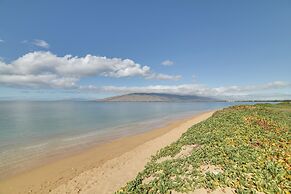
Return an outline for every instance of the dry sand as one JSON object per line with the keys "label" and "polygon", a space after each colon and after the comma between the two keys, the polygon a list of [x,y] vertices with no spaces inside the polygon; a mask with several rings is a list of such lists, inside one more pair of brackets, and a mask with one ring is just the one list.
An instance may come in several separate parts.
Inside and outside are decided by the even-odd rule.
{"label": "dry sand", "polygon": [[0,184],[0,194],[35,193],[58,193],[62,194],[67,193],[96,193],[100,194],[105,193],[112,193],[117,190],[131,180],[143,169],[145,165],[150,159],[151,155],[155,154],[160,149],[175,141],[191,126],[211,116],[214,111],[199,114],[189,119],[185,119],[173,122],[169,124],[165,127],[149,131],[142,134],[126,137],[101,145],[95,147],[64,159],[54,162],[30,171],[1,181]]}

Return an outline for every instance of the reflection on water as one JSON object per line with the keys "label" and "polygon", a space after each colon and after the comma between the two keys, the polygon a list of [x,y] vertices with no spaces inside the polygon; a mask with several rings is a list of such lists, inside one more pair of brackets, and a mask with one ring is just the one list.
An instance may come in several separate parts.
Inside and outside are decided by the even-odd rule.
{"label": "reflection on water", "polygon": [[177,103],[172,103],[156,102],[152,103],[142,102],[42,102],[0,102],[0,173],[3,177],[8,174],[25,168],[50,157],[54,157],[70,150],[83,149],[88,146],[122,136],[139,133],[156,127],[174,118],[184,117],[207,110],[225,107],[235,103],[217,102]]}

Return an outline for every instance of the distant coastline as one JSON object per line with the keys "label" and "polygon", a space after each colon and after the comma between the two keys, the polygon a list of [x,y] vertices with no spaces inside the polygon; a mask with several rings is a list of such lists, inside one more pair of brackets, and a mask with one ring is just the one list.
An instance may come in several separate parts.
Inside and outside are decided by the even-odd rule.
{"label": "distant coastline", "polygon": [[202,96],[192,95],[180,95],[176,94],[158,93],[131,93],[129,94],[115,96],[102,99],[98,99],[97,101],[106,102],[227,102],[224,100],[217,99],[215,98]]}
{"label": "distant coastline", "polygon": [[131,93],[127,94],[121,95],[95,100],[98,102],[260,102],[264,103],[264,102],[268,103],[273,102],[291,102],[291,99],[287,100],[276,100],[278,99],[270,100],[258,100],[260,99],[254,100],[238,100],[222,99],[211,97],[202,96],[194,95],[182,95],[178,94],[158,93]]}

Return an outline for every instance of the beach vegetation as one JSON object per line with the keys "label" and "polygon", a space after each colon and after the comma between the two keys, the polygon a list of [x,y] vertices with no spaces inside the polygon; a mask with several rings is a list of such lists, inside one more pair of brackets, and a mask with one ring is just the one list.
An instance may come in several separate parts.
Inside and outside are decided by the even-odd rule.
{"label": "beach vegetation", "polygon": [[165,147],[159,151],[136,177],[135,179],[129,182],[116,193],[185,193],[202,188],[209,190],[209,191],[218,189],[231,188],[237,193],[290,193],[291,187],[291,104],[287,102],[276,104],[264,104],[232,106],[216,112],[210,118],[191,127],[181,136],[179,140]]}

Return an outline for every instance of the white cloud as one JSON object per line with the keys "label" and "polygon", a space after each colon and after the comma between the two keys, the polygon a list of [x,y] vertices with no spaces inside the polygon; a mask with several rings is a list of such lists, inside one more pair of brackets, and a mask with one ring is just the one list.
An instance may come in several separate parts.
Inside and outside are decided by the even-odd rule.
{"label": "white cloud", "polygon": [[39,47],[48,49],[50,46],[45,40],[37,39],[36,39],[32,41],[32,44]]}
{"label": "white cloud", "polygon": [[181,79],[183,77],[180,75],[170,75],[158,73],[158,74],[156,73],[154,73],[145,78],[150,79],[165,80],[169,80],[176,81]]}
{"label": "white cloud", "polygon": [[154,85],[139,87],[135,87],[103,86],[99,87],[92,85],[79,85],[79,81],[85,77],[98,76],[120,78],[138,76],[146,79],[167,80],[178,80],[182,77],[179,75],[170,75],[152,72],[149,66],[143,66],[129,59],[112,58],[90,55],[82,57],[67,55],[60,57],[50,52],[38,51],[28,53],[9,63],[5,63],[4,60],[0,60],[0,85],[13,86],[18,86],[28,88],[50,88],[71,89],[77,91],[87,91],[100,93],[118,93],[147,92],[153,92],[179,94],[210,96],[247,96],[262,93],[266,93],[280,89],[291,89],[291,82],[276,81],[264,84],[244,86],[231,86],[211,87],[201,84],[160,85]]}
{"label": "white cloud", "polygon": [[89,86],[83,86],[79,89],[97,92],[117,93],[122,94],[139,92],[146,93],[164,93],[179,94],[190,95],[213,96],[232,96],[230,97],[239,96],[247,96],[254,93],[259,92],[270,91],[268,90],[278,89],[291,88],[291,83],[279,81],[267,83],[266,84],[247,86],[234,86],[214,87],[212,88],[205,85],[199,84],[192,84],[170,85],[154,85],[139,87],[132,87],[106,86],[101,87]]}
{"label": "white cloud", "polygon": [[161,64],[165,66],[170,66],[174,64],[174,62],[170,60],[166,60],[161,63]]}
{"label": "white cloud", "polygon": [[31,41],[28,40],[24,40],[20,42],[23,44],[35,45],[35,46],[47,49],[50,47],[49,43],[48,43],[44,40],[39,39],[35,39]]}
{"label": "white cloud", "polygon": [[4,40],[0,38],[0,43],[3,42],[4,42]]}
{"label": "white cloud", "polygon": [[42,86],[58,88],[76,88],[76,84],[77,78],[73,78],[59,77],[56,75],[50,74],[44,75],[46,74],[42,75],[0,75],[0,83],[3,83],[9,86],[13,86],[32,87],[38,87]]}
{"label": "white cloud", "polygon": [[113,77],[117,78],[124,77],[140,76],[149,79],[177,80],[181,77],[155,73],[151,71],[149,66],[142,66],[129,59],[111,58],[89,55],[82,57],[68,55],[61,57],[55,55],[50,52],[37,51],[35,52],[28,53],[8,64],[0,61],[0,84],[34,87],[53,87],[64,88],[75,87],[79,80],[84,77],[94,76]]}

